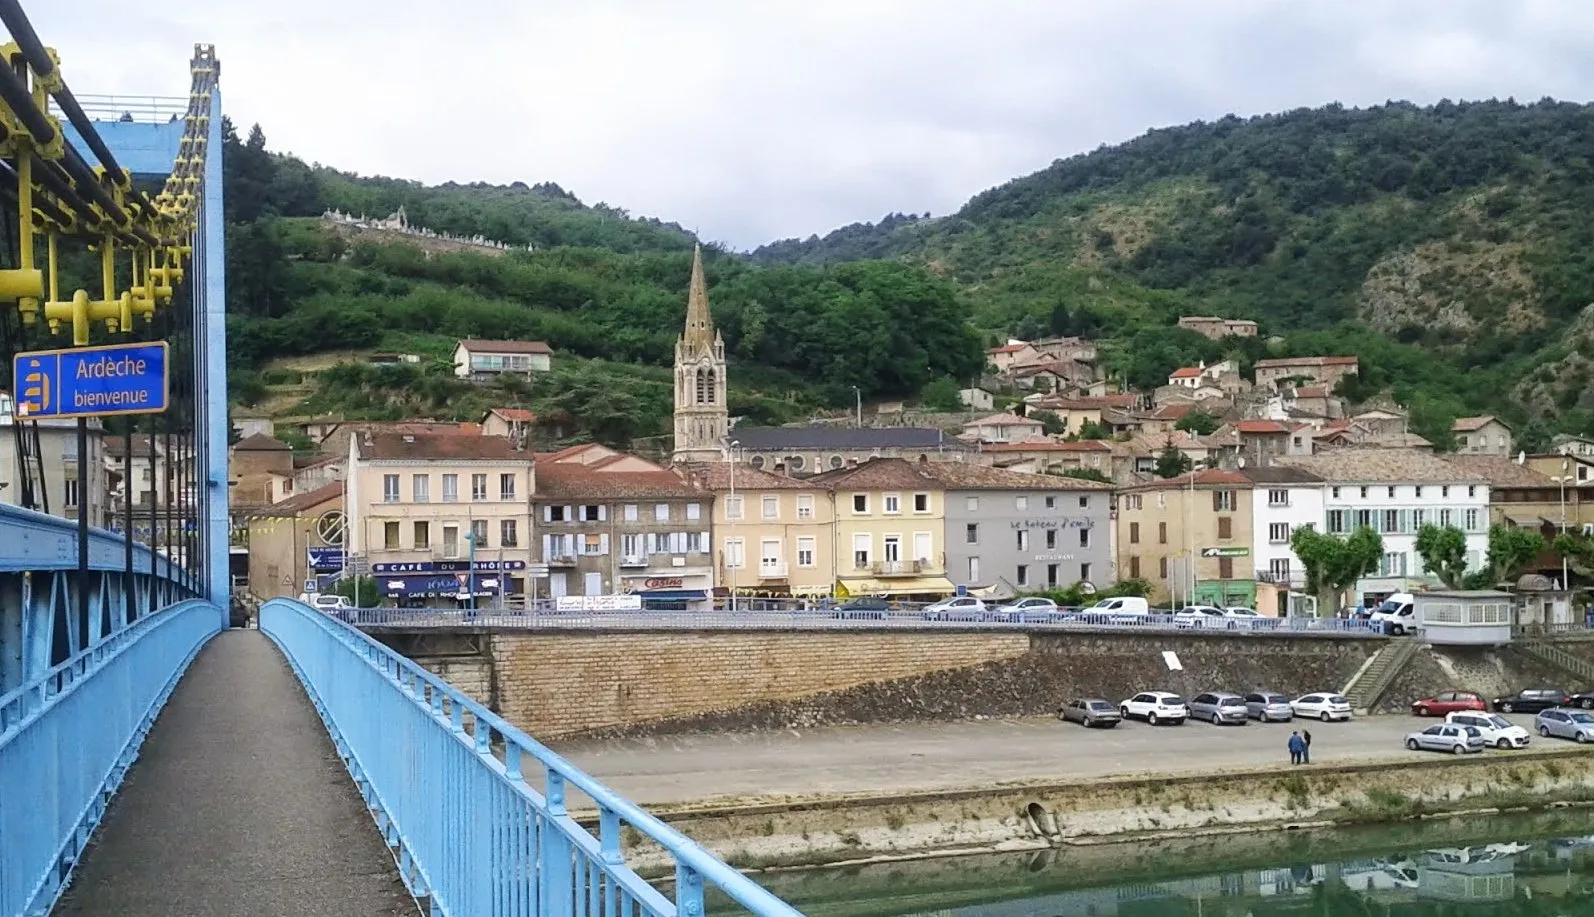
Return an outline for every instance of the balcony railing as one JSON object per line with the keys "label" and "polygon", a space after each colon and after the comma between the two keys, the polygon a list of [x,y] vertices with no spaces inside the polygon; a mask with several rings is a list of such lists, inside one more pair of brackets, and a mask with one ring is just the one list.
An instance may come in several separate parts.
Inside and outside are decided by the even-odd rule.
{"label": "balcony railing", "polygon": [[767,579],[774,579],[785,578],[788,574],[788,569],[787,564],[783,561],[764,561],[760,563],[759,572],[760,578]]}
{"label": "balcony railing", "polygon": [[574,552],[567,551],[555,551],[550,554],[546,561],[550,566],[559,567],[572,567],[576,565],[576,558]]}
{"label": "balcony railing", "polygon": [[648,566],[648,558],[644,555],[626,555],[621,558],[620,566],[623,568],[644,568]]}
{"label": "balcony railing", "polygon": [[916,575],[922,572],[924,562],[917,560],[899,560],[897,561],[881,561],[874,564],[872,569],[874,574],[880,576],[903,576]]}
{"label": "balcony railing", "polygon": [[1255,570],[1255,579],[1258,583],[1262,583],[1300,588],[1305,585],[1305,577],[1303,571],[1291,571],[1282,573],[1271,570]]}

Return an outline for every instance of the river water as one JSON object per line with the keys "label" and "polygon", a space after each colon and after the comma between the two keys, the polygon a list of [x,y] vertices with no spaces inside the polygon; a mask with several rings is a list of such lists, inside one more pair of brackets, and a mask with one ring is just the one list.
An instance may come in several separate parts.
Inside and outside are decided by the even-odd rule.
{"label": "river water", "polygon": [[763,873],[754,878],[804,912],[815,917],[1031,917],[1266,917],[1270,914],[1335,917],[1594,917],[1594,810],[1568,809],[1533,815],[1466,817],[1374,827],[1247,834],[968,856],[847,867]]}

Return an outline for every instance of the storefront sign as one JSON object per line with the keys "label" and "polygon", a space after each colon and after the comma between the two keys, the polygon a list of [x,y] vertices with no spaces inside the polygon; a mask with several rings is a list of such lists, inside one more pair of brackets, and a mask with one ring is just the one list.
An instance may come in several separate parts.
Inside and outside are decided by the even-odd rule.
{"label": "storefront sign", "polygon": [[377,574],[396,573],[446,573],[469,572],[473,569],[478,572],[491,571],[519,571],[527,569],[527,562],[520,560],[478,560],[472,565],[468,560],[447,560],[430,562],[375,563],[371,565],[372,572]]}
{"label": "storefront sign", "polygon": [[646,579],[643,584],[644,588],[649,590],[660,589],[679,589],[684,587],[684,579],[681,577],[652,577]]}
{"label": "storefront sign", "polygon": [[308,563],[311,568],[318,571],[340,570],[344,563],[344,553],[342,549],[336,548],[308,548]]}
{"label": "storefront sign", "polygon": [[1056,519],[1038,519],[1016,520],[1011,523],[1011,529],[1077,529],[1094,527],[1094,520],[1082,518],[1065,518]]}
{"label": "storefront sign", "polygon": [[1200,555],[1207,558],[1240,557],[1249,556],[1250,548],[1241,546],[1234,546],[1230,547],[1203,547]]}
{"label": "storefront sign", "polygon": [[560,596],[555,599],[556,610],[562,612],[585,611],[633,611],[642,609],[642,599],[640,595],[632,594],[621,594],[617,595],[571,596]]}

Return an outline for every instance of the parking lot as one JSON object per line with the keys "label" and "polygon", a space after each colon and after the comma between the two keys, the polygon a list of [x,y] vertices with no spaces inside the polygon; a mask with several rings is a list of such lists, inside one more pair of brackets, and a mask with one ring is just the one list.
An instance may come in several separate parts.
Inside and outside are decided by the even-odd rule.
{"label": "parking lot", "polygon": [[[753,799],[919,791],[976,787],[1005,782],[1157,774],[1191,774],[1270,765],[1291,768],[1286,745],[1292,731],[1305,728],[1312,733],[1312,767],[1386,759],[1395,762],[1439,754],[1405,750],[1404,736],[1441,720],[1402,716],[1375,716],[1344,723],[1296,722],[1223,726],[1192,722],[1176,727],[1127,722],[1113,729],[1089,729],[1050,718],[823,728],[772,733],[697,735],[562,744],[555,747],[593,775],[640,804],[665,804],[717,799]],[[1563,739],[1540,739],[1535,733],[1530,748],[1572,746]],[[1517,714],[1506,718],[1532,731],[1533,715]],[[1490,749],[1483,756],[1510,755],[1514,752]]]}

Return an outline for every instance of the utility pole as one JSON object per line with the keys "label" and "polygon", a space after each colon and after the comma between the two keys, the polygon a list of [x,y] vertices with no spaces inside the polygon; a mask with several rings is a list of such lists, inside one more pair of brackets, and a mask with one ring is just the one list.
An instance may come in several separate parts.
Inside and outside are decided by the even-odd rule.
{"label": "utility pole", "polygon": [[[736,452],[740,441],[731,440],[729,450],[730,454],[729,471],[729,497],[727,512],[730,534],[730,543],[742,547],[736,540],[736,522],[741,513],[741,508],[737,501],[735,487]],[[737,609],[737,590],[738,566],[745,561],[746,553],[744,548],[734,564],[727,564],[731,579],[730,588],[730,611],[734,614]],[[735,507],[736,515],[731,515],[730,509]]]}
{"label": "utility pole", "polygon": [[856,427],[862,428],[861,397],[861,389],[857,386],[851,386],[855,393],[856,407]]}

